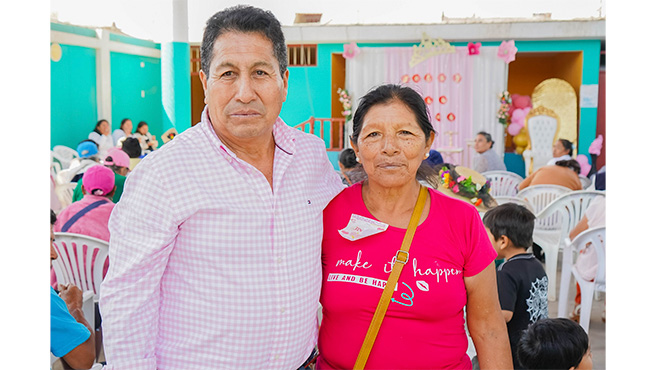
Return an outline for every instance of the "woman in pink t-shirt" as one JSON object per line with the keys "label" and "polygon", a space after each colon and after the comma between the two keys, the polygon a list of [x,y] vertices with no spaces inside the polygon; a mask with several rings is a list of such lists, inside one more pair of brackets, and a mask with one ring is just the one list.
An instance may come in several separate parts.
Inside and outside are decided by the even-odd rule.
{"label": "woman in pink t-shirt", "polygon": [[[411,88],[385,84],[364,96],[354,116],[352,146],[368,177],[341,192],[324,210],[323,277],[321,300],[323,308],[323,320],[320,327],[318,369],[349,369],[353,367],[401,244],[421,187],[416,176],[423,159],[427,156],[435,135],[422,97]],[[430,189],[409,253],[409,259],[402,272],[366,365],[366,369],[471,369],[472,365],[466,353],[468,342],[465,330],[464,307],[467,312],[467,325],[475,346],[481,368],[513,368],[507,332],[498,301],[494,265],[496,254],[490,243],[478,213],[473,206]]]}

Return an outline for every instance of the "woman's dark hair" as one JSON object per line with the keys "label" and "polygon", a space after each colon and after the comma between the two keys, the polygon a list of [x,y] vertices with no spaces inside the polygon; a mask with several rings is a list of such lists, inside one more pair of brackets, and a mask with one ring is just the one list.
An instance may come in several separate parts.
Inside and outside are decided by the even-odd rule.
{"label": "woman's dark hair", "polygon": [[144,121],[140,121],[137,126],[134,132],[137,133],[141,127],[149,125]]}
{"label": "woman's dark hair", "polygon": [[126,137],[121,146],[122,150],[127,153],[130,158],[140,158],[142,150],[138,139],[134,137]]}
{"label": "woman's dark hair", "polygon": [[503,235],[507,236],[515,247],[527,249],[533,244],[532,239],[534,228],[535,215],[526,208],[520,205],[512,203],[505,203],[493,208],[486,212],[482,220],[485,226],[489,229],[495,240],[498,240]]}
{"label": "woman's dark hair", "polygon": [[494,143],[494,142],[490,134],[486,132],[482,131],[481,131],[476,134],[484,137],[486,141],[486,142],[491,143],[490,149],[493,147]]}
{"label": "woman's dark hair", "polygon": [[580,174],[580,170],[581,170],[580,164],[576,160],[572,159],[568,160],[561,160],[556,162],[555,165],[568,168],[575,172],[577,175]]}
{"label": "woman's dark hair", "polygon": [[57,217],[54,211],[51,209],[50,215],[51,219],[51,225],[54,225],[57,219]]}
{"label": "woman's dark hair", "polygon": [[103,135],[102,134],[99,129],[99,127],[103,122],[107,122],[108,124],[108,121],[104,119],[102,119],[97,122],[93,131],[101,135]]}
{"label": "woman's dark hair", "polygon": [[409,87],[392,84],[388,84],[380,86],[369,91],[366,95],[361,98],[357,109],[353,117],[353,133],[350,138],[357,146],[357,141],[362,128],[364,119],[370,108],[376,105],[382,105],[390,103],[395,99],[407,106],[414,114],[417,122],[426,137],[427,142],[429,139],[430,133],[435,131],[430,121],[429,113],[423,98],[416,91]]}
{"label": "woman's dark hair", "polygon": [[527,369],[568,369],[578,367],[589,347],[588,336],[582,327],[574,321],[564,318],[548,318],[540,320],[529,326],[520,339],[517,346],[517,357],[520,363]]}
{"label": "woman's dark hair", "polygon": [[132,121],[128,118],[124,118],[123,120],[122,118],[120,125],[120,129],[123,129],[124,124],[128,121]]}
{"label": "woman's dark hair", "polygon": [[357,158],[355,152],[352,148],[347,148],[343,150],[342,150],[339,155],[339,162],[345,167],[343,168],[350,169],[355,167],[358,165]]}
{"label": "woman's dark hair", "polygon": [[559,139],[564,148],[567,152],[568,155],[572,156],[573,152],[573,143],[570,141],[566,139]]}
{"label": "woman's dark hair", "polygon": [[281,78],[287,69],[288,60],[287,57],[287,47],[281,25],[272,12],[250,6],[242,5],[238,5],[218,12],[208,19],[204,32],[201,47],[201,69],[208,76],[211,62],[214,56],[214,46],[216,39],[226,32],[259,33],[271,41],[274,55],[278,61]]}

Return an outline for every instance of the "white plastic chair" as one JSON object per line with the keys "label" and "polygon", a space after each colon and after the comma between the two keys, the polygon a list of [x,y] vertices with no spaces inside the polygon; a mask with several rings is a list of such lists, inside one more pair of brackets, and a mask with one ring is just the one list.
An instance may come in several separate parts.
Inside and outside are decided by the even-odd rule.
{"label": "white plastic chair", "polygon": [[549,280],[548,293],[549,300],[555,301],[557,296],[556,288],[557,286],[556,282],[558,259],[558,253],[568,237],[571,231],[583,217],[592,200],[600,196],[605,197],[605,193],[600,191],[594,191],[580,190],[578,191],[571,191],[558,197],[536,214],[536,225],[534,229],[534,241],[543,249],[545,256],[545,268]]}
{"label": "white plastic chair", "polygon": [[66,207],[72,203],[73,193],[78,183],[69,182],[62,184],[56,184],[55,189],[55,193],[60,202],[62,209]]}
{"label": "white plastic chair", "polygon": [[556,113],[550,109],[542,106],[538,106],[530,110],[525,119],[525,125],[527,129],[529,138],[529,144],[522,154],[525,161],[526,177],[547,163],[553,157],[552,147],[556,140],[559,129],[559,119]]}
{"label": "white plastic chair", "polygon": [[62,168],[68,168],[71,161],[75,158],[80,158],[76,150],[67,146],[61,145],[57,145],[53,147],[52,151],[57,154],[62,162]]}
{"label": "white plastic chair", "polygon": [[579,175],[579,178],[583,189],[587,190],[590,186],[592,183],[591,179],[581,175]]}
{"label": "white plastic chair", "polygon": [[108,243],[103,240],[84,235],[71,233],[55,232],[55,238],[54,247],[59,257],[53,261],[53,266],[58,284],[67,284],[71,283],[77,286],[83,291],[89,290],[94,292],[94,302],[98,302],[100,287],[103,277],[103,268],[108,256]]}
{"label": "white plastic chair", "polygon": [[500,205],[506,203],[513,203],[521,205],[525,207],[530,211],[535,214],[535,213],[530,203],[526,200],[522,198],[520,198],[516,196],[498,196],[494,197],[494,198],[499,206]]}
{"label": "white plastic chair", "polygon": [[509,171],[487,171],[482,173],[490,183],[490,193],[493,197],[502,196],[515,196],[518,192],[518,185],[524,180],[521,176]]}
{"label": "white plastic chair", "polygon": [[[595,292],[600,291],[605,292],[606,275],[605,266],[606,266],[605,243],[606,237],[605,235],[606,227],[599,227],[586,230],[579,234],[571,241],[567,237],[564,249],[563,258],[563,263],[561,277],[561,287],[558,306],[558,317],[566,317],[571,275],[573,275],[581,290],[581,305],[580,324],[588,333],[593,297]],[[588,281],[582,278],[574,263],[575,263],[574,255],[578,255],[579,251],[585,248],[589,243],[593,246],[597,256],[597,270],[596,275],[593,281]]]}

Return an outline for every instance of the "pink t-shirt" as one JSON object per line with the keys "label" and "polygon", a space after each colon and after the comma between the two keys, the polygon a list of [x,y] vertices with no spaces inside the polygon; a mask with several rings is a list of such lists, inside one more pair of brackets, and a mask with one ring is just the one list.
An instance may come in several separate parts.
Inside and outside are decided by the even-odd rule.
{"label": "pink t-shirt", "polygon": [[[473,206],[430,189],[430,212],[428,218],[418,226],[409,253],[409,261],[402,271],[398,284],[367,363],[367,369],[464,369],[471,369],[471,362],[466,353],[468,342],[465,331],[463,309],[467,301],[464,278],[478,274],[496,258],[496,253],[490,243],[479,214]],[[323,271],[321,302],[323,306],[323,320],[320,327],[318,369],[351,369],[354,364],[393,264],[393,260],[402,243],[406,230],[389,226],[386,231],[354,241],[342,237],[338,231],[346,227],[353,214],[375,219],[367,209],[361,195],[362,184],[358,183],[342,191],[324,210],[324,233],[322,259]]]}

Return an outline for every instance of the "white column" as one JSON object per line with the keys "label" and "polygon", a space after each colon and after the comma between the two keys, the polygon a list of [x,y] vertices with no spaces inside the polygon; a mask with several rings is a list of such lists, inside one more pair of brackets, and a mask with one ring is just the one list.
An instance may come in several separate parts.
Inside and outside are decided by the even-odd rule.
{"label": "white column", "polygon": [[105,119],[109,122],[111,128],[112,120],[112,108],[111,103],[112,99],[111,84],[110,46],[110,33],[106,30],[100,30],[99,33],[100,45],[96,50],[96,80],[98,116],[98,120]]}

